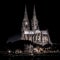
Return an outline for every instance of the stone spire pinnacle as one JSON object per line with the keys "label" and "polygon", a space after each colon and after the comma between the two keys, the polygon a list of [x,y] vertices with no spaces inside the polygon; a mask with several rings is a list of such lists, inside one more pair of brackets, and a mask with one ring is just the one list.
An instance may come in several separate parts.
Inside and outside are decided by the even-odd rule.
{"label": "stone spire pinnacle", "polygon": [[39,29],[37,17],[36,16],[35,5],[34,6],[33,14],[32,25],[32,30],[38,30]]}
{"label": "stone spire pinnacle", "polygon": [[25,6],[25,10],[24,15],[24,19],[28,19],[27,11],[26,4]]}
{"label": "stone spire pinnacle", "polygon": [[29,31],[30,29],[29,21],[27,13],[26,5],[25,4],[25,8],[24,17],[22,23],[21,34],[21,40],[22,40],[26,39],[24,37],[24,31]]}
{"label": "stone spire pinnacle", "polygon": [[37,17],[36,16],[35,5],[34,5],[33,16]]}

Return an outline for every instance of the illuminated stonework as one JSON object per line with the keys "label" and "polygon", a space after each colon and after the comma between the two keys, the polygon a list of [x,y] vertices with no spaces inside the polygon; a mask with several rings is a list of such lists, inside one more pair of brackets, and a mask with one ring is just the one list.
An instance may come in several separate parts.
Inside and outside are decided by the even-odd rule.
{"label": "illuminated stonework", "polygon": [[43,46],[47,44],[51,44],[52,46],[52,42],[51,41],[47,30],[42,30],[44,31],[39,30],[38,21],[37,17],[36,16],[35,7],[34,5],[33,17],[31,21],[31,24],[32,30],[30,30],[29,20],[27,15],[26,6],[25,7],[25,11],[24,18],[22,24],[22,31],[21,29],[22,33],[21,36],[21,40],[28,40],[32,42]]}
{"label": "illuminated stonework", "polygon": [[23,22],[22,21],[22,26],[21,33],[22,31],[21,38],[19,39],[24,40],[25,40],[24,35],[24,31],[29,31],[30,29],[30,27],[28,17],[26,7],[25,5],[25,10]]}
{"label": "illuminated stonework", "polygon": [[35,7],[34,5],[33,17],[31,21],[32,25],[31,23],[32,27],[32,30],[38,30],[39,29],[37,17],[36,16]]}

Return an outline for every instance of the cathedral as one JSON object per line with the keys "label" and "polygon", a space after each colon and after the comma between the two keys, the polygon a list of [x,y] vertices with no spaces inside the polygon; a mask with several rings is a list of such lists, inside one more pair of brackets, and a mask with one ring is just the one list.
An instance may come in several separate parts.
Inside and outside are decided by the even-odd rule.
{"label": "cathedral", "polygon": [[[52,46],[52,43],[49,36],[48,31],[49,30],[42,30],[42,31],[39,29],[37,16],[36,15],[35,7],[34,5],[33,14],[33,18],[31,20],[31,27],[30,29],[30,25],[28,17],[26,5],[25,4],[25,9],[23,21],[22,23],[21,34],[20,40],[28,40],[36,44],[41,45],[43,46],[47,44],[51,44]],[[31,29],[32,27],[32,31]]]}

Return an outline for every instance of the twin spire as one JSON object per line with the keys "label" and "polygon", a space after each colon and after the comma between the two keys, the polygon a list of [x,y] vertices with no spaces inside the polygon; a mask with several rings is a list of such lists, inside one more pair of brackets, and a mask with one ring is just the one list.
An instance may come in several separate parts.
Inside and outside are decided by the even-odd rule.
{"label": "twin spire", "polygon": [[[35,6],[34,4],[33,16],[32,20],[31,21],[32,30],[36,30],[39,29],[37,17],[36,16]],[[25,19],[26,23],[30,24],[29,23],[28,19],[29,21],[28,17],[26,5],[25,4],[25,8],[24,17],[24,21]],[[29,25],[28,24],[28,26],[29,26]]]}
{"label": "twin spire", "polygon": [[[28,18],[27,9],[25,4],[25,7],[24,18]],[[35,5],[34,4],[33,16],[33,18],[36,17]]]}
{"label": "twin spire", "polygon": [[32,26],[32,30],[38,30],[39,29],[37,17],[36,16],[35,6],[34,4],[33,16],[32,21],[31,19]]}
{"label": "twin spire", "polygon": [[[41,43],[41,45],[43,45],[47,44],[48,40],[47,42],[47,37],[48,39],[50,44],[52,44],[48,35],[48,32],[46,31],[42,31],[40,32],[38,24],[38,21],[36,15],[35,7],[34,5],[33,16],[31,22],[32,32],[34,31],[34,32],[38,32],[42,34],[39,34],[39,38],[37,34],[38,39],[37,40],[35,39],[33,38],[35,37],[31,38],[32,34],[30,37],[30,39],[34,40],[33,39],[39,44]],[[22,24],[21,33],[22,31],[21,36],[21,38],[19,39],[24,40],[28,40],[29,38],[27,34],[23,34],[26,33],[28,33],[29,30],[31,33],[30,28],[30,26],[28,17],[26,5],[25,7],[24,18]],[[33,36],[35,36],[34,34]],[[45,36],[45,34],[46,34],[46,35]],[[42,40],[42,41],[41,42],[41,40]]]}
{"label": "twin spire", "polygon": [[36,17],[35,5],[34,5],[33,16],[34,17],[35,16]]}
{"label": "twin spire", "polygon": [[24,15],[24,19],[28,19],[27,11],[26,4],[25,6],[25,10]]}
{"label": "twin spire", "polygon": [[[22,34],[21,35],[21,39],[25,40],[24,39],[24,31],[29,31],[30,30],[30,26],[28,17],[26,5],[25,4],[25,8],[24,17],[22,22],[22,26],[21,30]],[[34,4],[34,6],[33,17],[31,21],[31,26],[33,31],[38,30],[38,21],[36,17],[35,6]]]}

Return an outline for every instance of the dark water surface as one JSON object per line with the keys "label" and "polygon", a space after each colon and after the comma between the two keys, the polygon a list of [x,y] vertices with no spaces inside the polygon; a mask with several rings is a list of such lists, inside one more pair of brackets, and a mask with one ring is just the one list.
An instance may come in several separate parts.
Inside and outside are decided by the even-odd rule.
{"label": "dark water surface", "polygon": [[0,59],[1,60],[60,60],[60,56],[12,56],[14,57],[6,56],[2,56],[1,54]]}

